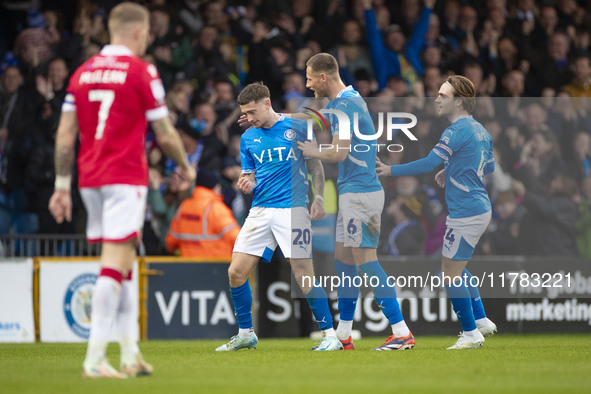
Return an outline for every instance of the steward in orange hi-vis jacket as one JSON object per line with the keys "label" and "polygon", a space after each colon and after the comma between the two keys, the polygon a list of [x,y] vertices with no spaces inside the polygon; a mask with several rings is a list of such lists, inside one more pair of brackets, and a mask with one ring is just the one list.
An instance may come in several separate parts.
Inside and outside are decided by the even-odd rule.
{"label": "steward in orange hi-vis jacket", "polygon": [[221,196],[216,190],[221,188],[218,182],[218,178],[212,173],[200,170],[197,179],[197,184],[190,198],[183,201],[171,223],[166,239],[167,249],[171,252],[180,250],[180,257],[220,258],[230,260],[234,243],[241,228],[235,219],[231,210],[225,205]]}

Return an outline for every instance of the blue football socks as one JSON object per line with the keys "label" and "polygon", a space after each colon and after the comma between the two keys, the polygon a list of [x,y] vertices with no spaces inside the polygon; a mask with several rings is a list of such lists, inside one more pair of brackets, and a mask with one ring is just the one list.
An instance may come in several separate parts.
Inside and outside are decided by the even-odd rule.
{"label": "blue football socks", "polygon": [[404,320],[396,296],[395,288],[391,286],[387,283],[388,278],[385,272],[377,260],[363,264],[358,266],[360,275],[366,274],[369,278],[371,284],[371,277],[377,277],[379,280],[373,280],[374,285],[377,281],[377,286],[373,288],[374,298],[378,305],[382,310],[384,314],[392,325]]}
{"label": "blue football socks", "polygon": [[354,286],[353,283],[354,278],[357,277],[357,269],[356,265],[351,265],[345,264],[335,258],[335,265],[338,277],[340,278],[340,283],[337,289],[338,303],[338,307],[340,314],[340,320],[351,321],[353,320],[357,302],[360,290],[358,286]]}
{"label": "blue football socks", "polygon": [[248,278],[245,283],[238,287],[230,287],[231,297],[233,301],[235,314],[237,319],[239,328],[242,329],[248,329],[253,327],[252,310],[252,304],[253,300],[252,296],[252,292]]}
{"label": "blue football socks", "polygon": [[476,329],[476,325],[472,305],[472,301],[469,290],[464,281],[464,279],[460,279],[449,285],[445,285],[446,290],[449,298],[452,303],[453,309],[460,321],[463,331],[466,332],[471,331]]}
{"label": "blue football socks", "polygon": [[333,320],[330,311],[327,296],[325,291],[316,281],[315,284],[305,296],[316,320],[320,329],[323,330],[333,329]]}
{"label": "blue football socks", "polygon": [[471,301],[474,317],[477,320],[481,319],[486,318],[486,314],[484,308],[479,292],[478,287],[469,279],[473,277],[470,272],[465,268],[462,274],[462,278],[466,280],[467,287],[470,295]]}

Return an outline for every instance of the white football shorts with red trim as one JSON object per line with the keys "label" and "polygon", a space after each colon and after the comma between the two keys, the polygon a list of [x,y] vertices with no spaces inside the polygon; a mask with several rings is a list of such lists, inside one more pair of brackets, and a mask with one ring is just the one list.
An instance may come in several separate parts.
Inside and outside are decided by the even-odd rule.
{"label": "white football shorts with red trim", "polygon": [[87,212],[87,238],[89,242],[124,242],[137,237],[140,233],[143,226],[147,196],[147,186],[116,184],[118,185],[108,185],[97,188],[81,188],[80,193]]}

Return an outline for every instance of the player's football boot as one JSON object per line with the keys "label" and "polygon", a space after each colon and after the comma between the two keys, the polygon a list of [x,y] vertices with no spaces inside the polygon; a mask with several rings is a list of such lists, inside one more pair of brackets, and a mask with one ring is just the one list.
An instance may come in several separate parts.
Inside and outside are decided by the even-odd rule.
{"label": "player's football boot", "polygon": [[312,350],[317,351],[328,351],[343,350],[343,345],[339,339],[335,336],[324,336],[317,346],[313,347]]}
{"label": "player's football boot", "polygon": [[127,378],[128,376],[124,373],[119,372],[109,364],[105,357],[95,362],[91,361],[85,361],[83,365],[83,377],[88,378]]}
{"label": "player's football boot", "polygon": [[341,344],[342,343],[344,351],[345,350],[351,350],[355,349],[354,342],[353,344],[352,336],[348,336],[350,337],[345,340],[340,340]]}
{"label": "player's football boot", "polygon": [[498,332],[496,324],[490,320],[491,319],[486,318],[486,324],[484,325],[479,326],[477,322],[477,327],[481,334],[486,338],[493,335]]}
{"label": "player's football boot", "polygon": [[[353,350],[355,347],[352,338],[352,336],[349,336],[349,338],[345,340],[340,340],[341,344],[343,345],[343,349],[346,350]],[[312,346],[311,350],[317,350],[319,346],[320,345],[317,345],[313,347]]]}
{"label": "player's football boot", "polygon": [[392,350],[400,350],[411,349],[415,346],[415,342],[414,337],[410,331],[407,336],[403,337],[397,337],[394,335],[389,336],[384,344],[379,347],[372,349],[377,351]]}
{"label": "player's football boot", "polygon": [[258,339],[255,333],[253,333],[249,336],[245,337],[238,335],[233,336],[229,342],[218,347],[215,351],[236,351],[245,348],[251,349],[252,348],[256,349],[258,343]]}
{"label": "player's football boot", "polygon": [[143,376],[150,376],[153,372],[153,367],[143,359],[141,353],[134,354],[122,355],[120,367],[120,371],[130,376],[136,377]]}
{"label": "player's football boot", "polygon": [[460,333],[459,338],[453,346],[447,348],[448,350],[467,349],[472,349],[477,348],[483,346],[485,340],[483,335],[478,331],[476,331],[476,334],[471,334],[469,335],[464,332]]}

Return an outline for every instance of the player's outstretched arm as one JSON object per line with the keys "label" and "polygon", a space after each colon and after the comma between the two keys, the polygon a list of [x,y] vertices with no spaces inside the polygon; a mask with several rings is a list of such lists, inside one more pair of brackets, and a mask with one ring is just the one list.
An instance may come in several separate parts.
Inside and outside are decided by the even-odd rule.
{"label": "player's outstretched arm", "polygon": [[55,160],[56,177],[55,186],[55,190],[49,202],[49,211],[58,223],[62,223],[64,220],[71,221],[72,211],[72,202],[70,193],[72,168],[75,156],[75,144],[78,132],[78,121],[76,111],[64,111],[61,115],[56,137]]}
{"label": "player's outstretched arm", "polygon": [[320,160],[316,159],[309,159],[307,162],[308,171],[312,178],[312,182],[314,189],[315,197],[310,209],[310,214],[311,220],[318,220],[323,219],[326,213],[323,204],[324,200],[323,200],[325,180],[325,176],[323,166]]}
{"label": "player's outstretched arm", "polygon": [[[434,170],[444,162],[443,158],[433,149],[427,157],[404,164],[381,167],[382,175],[403,176],[404,175],[417,175],[430,172]],[[376,167],[376,172],[380,173]],[[387,170],[389,167],[389,174]]]}
{"label": "player's outstretched arm", "polygon": [[195,169],[189,164],[186,153],[179,136],[168,116],[164,117],[164,118],[151,122],[156,138],[158,144],[164,153],[174,161],[178,166],[179,173],[189,182],[194,182],[196,175]]}
{"label": "player's outstretched arm", "polygon": [[379,158],[376,157],[376,172],[378,176],[390,176],[391,174],[390,166],[385,164],[381,162]]}

